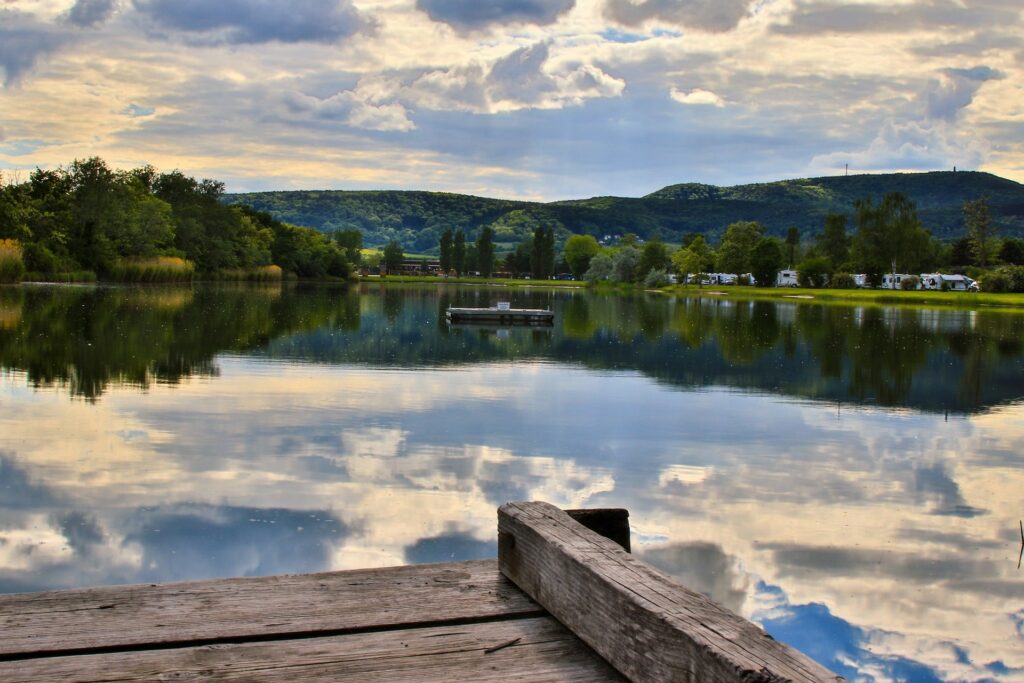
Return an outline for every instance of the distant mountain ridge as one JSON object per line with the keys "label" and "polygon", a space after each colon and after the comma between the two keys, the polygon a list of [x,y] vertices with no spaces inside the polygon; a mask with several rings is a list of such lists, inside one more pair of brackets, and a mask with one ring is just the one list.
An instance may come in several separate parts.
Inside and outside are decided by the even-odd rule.
{"label": "distant mountain ridge", "polygon": [[435,250],[441,233],[447,228],[464,229],[472,240],[484,225],[494,228],[498,244],[513,244],[531,234],[538,225],[553,226],[561,238],[573,233],[601,236],[632,232],[644,238],[654,237],[677,242],[685,233],[702,233],[715,240],[728,224],[742,219],[762,222],[769,234],[781,236],[794,224],[805,237],[818,233],[828,212],[847,213],[854,228],[854,202],[867,196],[878,200],[887,192],[901,191],[916,203],[922,223],[940,239],[951,240],[964,235],[962,203],[987,195],[993,220],[1002,236],[1024,236],[1024,185],[981,171],[945,171],[923,173],[869,174],[798,179],[722,187],[696,183],[673,184],[640,198],[602,197],[546,203],[496,199],[450,193],[413,191],[288,191],[233,194],[225,198],[232,203],[244,203],[286,222],[326,231],[351,228],[362,229],[366,245],[379,245],[396,238],[407,251]]}

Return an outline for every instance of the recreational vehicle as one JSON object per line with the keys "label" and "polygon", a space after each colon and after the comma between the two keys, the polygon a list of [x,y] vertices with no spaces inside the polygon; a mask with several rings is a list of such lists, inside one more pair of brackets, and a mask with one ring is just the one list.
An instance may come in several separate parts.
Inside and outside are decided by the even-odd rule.
{"label": "recreational vehicle", "polygon": [[798,278],[798,271],[794,270],[783,270],[778,272],[776,282],[776,287],[799,287]]}

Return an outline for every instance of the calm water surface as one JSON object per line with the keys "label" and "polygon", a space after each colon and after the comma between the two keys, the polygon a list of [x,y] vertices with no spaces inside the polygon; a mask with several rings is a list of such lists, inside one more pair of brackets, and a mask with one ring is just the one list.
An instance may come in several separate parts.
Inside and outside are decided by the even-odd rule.
{"label": "calm water surface", "polygon": [[[543,499],[564,507],[629,507],[636,554],[751,619],[852,680],[1024,680],[1024,570],[1016,569],[1024,504],[1024,317],[1015,313],[816,305],[471,288],[146,288],[0,287],[0,592],[379,566],[495,556],[495,506],[510,499]],[[449,328],[442,318],[447,305],[489,305],[501,299],[557,311],[553,330]]]}

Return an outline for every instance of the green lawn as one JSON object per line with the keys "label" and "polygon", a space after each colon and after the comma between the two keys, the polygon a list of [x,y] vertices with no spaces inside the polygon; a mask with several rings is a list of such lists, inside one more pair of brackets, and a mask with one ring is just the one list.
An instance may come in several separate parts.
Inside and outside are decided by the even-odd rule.
{"label": "green lawn", "polygon": [[939,305],[969,308],[990,307],[1024,307],[1024,294],[1014,293],[984,293],[855,289],[850,290],[794,288],[766,288],[735,286],[707,286],[700,288],[694,285],[665,288],[669,292],[694,296],[731,296],[748,299],[780,299],[811,300],[825,302],[850,302],[894,305]]}

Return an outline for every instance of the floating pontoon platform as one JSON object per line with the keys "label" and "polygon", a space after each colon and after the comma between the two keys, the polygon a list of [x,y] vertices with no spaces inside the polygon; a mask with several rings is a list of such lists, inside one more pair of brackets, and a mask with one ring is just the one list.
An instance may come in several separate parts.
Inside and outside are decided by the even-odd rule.
{"label": "floating pontoon platform", "polygon": [[446,312],[446,319],[452,323],[475,323],[516,325],[552,325],[554,320],[554,312],[548,309],[521,309],[511,308],[507,302],[499,302],[497,306],[486,308],[471,308],[449,307]]}

